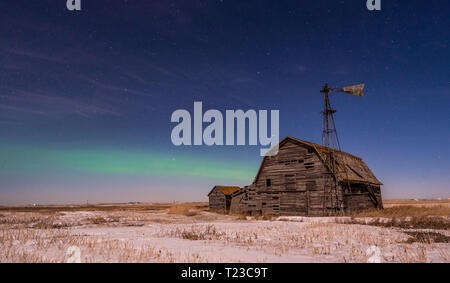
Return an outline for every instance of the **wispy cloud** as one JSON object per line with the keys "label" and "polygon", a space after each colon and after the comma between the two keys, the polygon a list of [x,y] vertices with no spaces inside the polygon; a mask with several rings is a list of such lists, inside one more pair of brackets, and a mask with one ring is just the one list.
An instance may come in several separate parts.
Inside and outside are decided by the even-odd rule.
{"label": "wispy cloud", "polygon": [[68,64],[68,60],[65,59],[59,56],[54,55],[52,56],[46,54],[42,52],[21,49],[3,48],[2,47],[2,51],[9,56],[14,56],[25,57],[31,59],[56,63],[63,64]]}
{"label": "wispy cloud", "polygon": [[3,102],[0,106],[3,109],[12,112],[18,112],[35,115],[57,116],[73,114],[88,118],[97,115],[109,115],[120,116],[122,115],[118,112],[108,108],[76,100],[75,99],[61,96],[45,94],[32,91],[8,88],[4,88],[9,94],[0,94],[0,97]]}
{"label": "wispy cloud", "polygon": [[149,92],[142,91],[128,88],[123,86],[118,86],[107,83],[101,82],[101,81],[84,77],[84,79],[92,85],[96,87],[108,90],[125,93],[126,94],[132,94],[140,96],[151,97],[155,96]]}
{"label": "wispy cloud", "polygon": [[11,106],[13,105],[0,104],[0,109],[2,109],[6,111],[20,112],[24,113],[40,115],[48,115],[45,112],[28,108],[23,107]]}

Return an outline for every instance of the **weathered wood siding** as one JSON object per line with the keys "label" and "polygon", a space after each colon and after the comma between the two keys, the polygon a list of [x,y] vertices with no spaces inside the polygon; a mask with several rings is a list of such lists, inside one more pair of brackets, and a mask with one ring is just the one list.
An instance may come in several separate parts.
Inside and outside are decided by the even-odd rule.
{"label": "weathered wood siding", "polygon": [[245,199],[245,193],[241,192],[237,192],[232,195],[230,210],[230,213],[234,214],[243,213],[247,211],[247,203]]}
{"label": "weathered wood siding", "polygon": [[354,184],[350,185],[351,190],[346,189],[346,185],[339,183],[337,191],[331,191],[334,180],[314,148],[307,145],[288,141],[281,146],[277,155],[270,157],[265,157],[257,178],[253,184],[247,187],[241,192],[234,194],[231,204],[231,212],[236,213],[312,216],[321,216],[333,214],[341,208],[345,211],[351,211],[376,207],[376,203],[381,204],[381,195],[379,186],[373,186]]}
{"label": "weathered wood siding", "polygon": [[[324,208],[324,200],[323,195],[325,186],[329,177],[326,173],[326,169],[313,148],[291,142],[287,142],[279,149],[279,153],[275,156],[266,158],[257,180],[255,180],[257,190],[261,195],[261,209],[263,213],[278,215],[322,215]],[[270,186],[266,185],[269,178]]]}
{"label": "weathered wood siding", "polygon": [[344,195],[344,200],[345,208],[346,212],[352,212],[357,211],[374,208],[383,208],[382,204],[381,191],[379,186],[372,186],[361,184],[350,184],[351,192],[347,191]]}
{"label": "weathered wood siding", "polygon": [[223,212],[227,211],[226,202],[226,197],[222,191],[216,188],[210,193],[209,198],[209,209],[212,211]]}
{"label": "weathered wood siding", "polygon": [[324,201],[323,193],[329,177],[323,164],[313,149],[306,146],[287,142],[279,149],[279,153],[275,156],[271,157],[266,157],[262,166],[261,171],[254,184],[244,189],[245,193],[239,194],[239,200],[232,201],[232,211],[247,212],[254,214],[291,215],[311,216],[316,215],[323,215],[324,205]]}

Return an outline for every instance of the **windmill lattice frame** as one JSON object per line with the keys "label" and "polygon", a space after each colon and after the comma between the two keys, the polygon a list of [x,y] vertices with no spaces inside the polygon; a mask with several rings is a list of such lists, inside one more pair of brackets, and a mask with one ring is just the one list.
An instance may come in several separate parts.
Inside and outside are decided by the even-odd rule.
{"label": "windmill lattice frame", "polygon": [[333,115],[337,111],[330,106],[329,94],[332,93],[345,92],[354,95],[362,97],[363,93],[364,84],[349,86],[341,89],[331,88],[326,83],[320,92],[324,94],[324,108],[322,112],[323,119],[322,136],[322,144],[327,150],[326,158],[325,162],[329,170],[330,178],[327,178],[328,182],[324,186],[324,192],[323,204],[324,214],[331,212],[335,214],[343,211],[344,207],[343,200],[343,195],[342,191],[338,190],[338,174],[343,173],[347,176],[348,188],[351,189],[348,177],[347,168],[344,163],[341,167],[343,168],[344,172],[339,172],[339,168],[335,153],[336,149],[342,151],[337,132]]}

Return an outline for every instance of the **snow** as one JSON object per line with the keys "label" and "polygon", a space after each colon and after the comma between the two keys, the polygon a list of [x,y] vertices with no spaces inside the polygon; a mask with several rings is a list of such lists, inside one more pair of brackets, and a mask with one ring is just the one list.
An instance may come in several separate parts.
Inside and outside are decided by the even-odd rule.
{"label": "snow", "polygon": [[[81,262],[362,262],[373,261],[375,256],[371,251],[380,251],[380,262],[449,262],[450,243],[405,243],[409,236],[397,229],[355,224],[343,224],[346,217],[281,217],[273,221],[262,221],[253,219],[243,220],[231,216],[202,212],[195,216],[173,215],[163,211],[88,211],[58,213],[57,215],[42,215],[34,213],[4,213],[0,220],[0,262],[78,262],[72,257],[79,248]],[[36,223],[58,224],[43,226]],[[437,231],[447,235],[449,231]]]}

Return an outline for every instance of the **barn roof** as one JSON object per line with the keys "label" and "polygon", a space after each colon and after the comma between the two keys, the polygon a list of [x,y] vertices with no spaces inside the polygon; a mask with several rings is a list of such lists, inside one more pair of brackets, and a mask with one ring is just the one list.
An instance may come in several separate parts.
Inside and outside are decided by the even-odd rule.
{"label": "barn roof", "polygon": [[217,188],[218,189],[224,193],[224,195],[230,195],[234,193],[235,192],[240,190],[240,187],[238,186],[224,186],[216,185],[210,192],[208,195],[209,196],[212,192],[213,190]]}
{"label": "barn roof", "polygon": [[[383,184],[377,179],[373,173],[363,161],[361,158],[342,151],[334,150],[335,156],[336,161],[340,172],[335,175],[339,181],[365,183],[377,185]],[[287,142],[292,141],[295,143],[305,144],[313,148],[317,152],[323,163],[326,159],[329,148],[327,147],[292,137],[288,136],[282,140],[278,144],[279,148]],[[254,181],[256,181],[260,173],[264,163],[264,161],[267,157],[266,155],[262,161],[259,169]]]}

